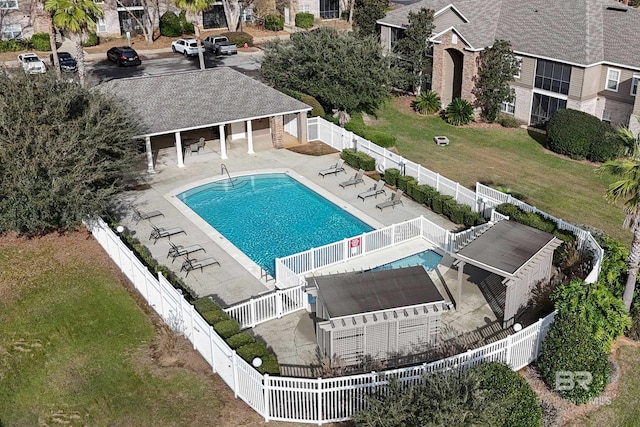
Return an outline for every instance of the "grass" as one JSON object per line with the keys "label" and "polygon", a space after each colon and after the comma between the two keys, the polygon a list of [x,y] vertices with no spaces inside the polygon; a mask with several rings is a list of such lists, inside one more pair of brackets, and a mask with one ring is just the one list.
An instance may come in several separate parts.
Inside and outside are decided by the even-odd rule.
{"label": "grass", "polygon": [[0,336],[0,426],[62,425],[75,426],[85,425],[100,426],[115,425],[138,426],[161,425],[182,426],[203,425],[234,426],[240,424],[252,426],[261,424],[261,418],[233,395],[185,340],[179,339],[162,326],[155,315],[145,311],[138,305],[98,244],[83,232],[70,236],[49,236],[39,239],[0,238]]}
{"label": "grass", "polygon": [[[522,129],[455,127],[447,124],[437,116],[424,116],[415,114],[408,105],[407,98],[396,98],[381,108],[371,126],[394,134],[397,138],[396,148],[401,155],[470,188],[474,188],[476,182],[501,185],[526,196],[526,202],[555,216],[576,224],[584,224],[601,229],[611,236],[630,244],[631,234],[621,226],[624,217],[622,208],[608,203],[604,197],[607,185],[612,181],[612,176],[601,176],[596,173],[597,165],[586,162],[572,160],[553,154],[542,146],[544,136]],[[445,147],[437,146],[433,141],[433,136],[444,135],[450,139],[450,145]]]}

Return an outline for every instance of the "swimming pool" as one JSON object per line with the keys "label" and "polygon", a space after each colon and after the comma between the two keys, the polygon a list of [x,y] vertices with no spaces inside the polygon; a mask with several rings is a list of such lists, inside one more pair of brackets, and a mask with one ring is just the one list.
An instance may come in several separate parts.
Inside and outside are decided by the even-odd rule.
{"label": "swimming pool", "polygon": [[316,193],[287,174],[279,173],[244,176],[209,183],[178,194],[178,198],[269,274],[274,277],[274,259],[279,258],[338,241],[342,239],[374,230],[370,226]]}
{"label": "swimming pool", "polygon": [[443,256],[431,250],[427,250],[398,260],[372,269],[374,271],[402,268],[413,266],[423,265],[427,271],[432,271],[437,267],[443,257]]}

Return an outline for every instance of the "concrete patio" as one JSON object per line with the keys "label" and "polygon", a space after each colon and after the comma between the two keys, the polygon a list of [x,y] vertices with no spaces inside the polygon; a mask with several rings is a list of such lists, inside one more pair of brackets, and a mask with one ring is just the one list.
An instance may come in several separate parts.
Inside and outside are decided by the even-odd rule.
{"label": "concrete patio", "polygon": [[[341,188],[338,184],[356,172],[347,166],[347,173],[322,177],[316,173],[336,162],[340,155],[310,156],[295,153],[286,149],[275,149],[267,142],[254,144],[255,154],[247,154],[247,146],[240,141],[235,141],[229,146],[228,159],[221,160],[213,143],[197,154],[185,155],[185,168],[177,168],[175,147],[167,146],[154,153],[157,173],[144,176],[147,183],[123,195],[125,201],[136,206],[142,211],[160,210],[164,216],[136,222],[129,212],[121,221],[150,251],[153,257],[172,268],[198,296],[209,296],[225,307],[271,291],[275,284],[272,278],[264,274],[258,266],[176,198],[178,193],[202,184],[223,178],[220,167],[224,164],[232,176],[256,172],[287,172],[321,195],[375,228],[379,228],[422,216],[449,230],[455,230],[458,226],[407,198],[403,198],[404,204],[382,210],[374,206],[385,198],[359,200],[356,195],[372,186],[375,181],[365,176],[364,185]],[[301,311],[257,326],[252,332],[266,341],[290,375],[295,375],[297,370],[304,371],[305,367],[317,363],[314,321],[308,312]],[[479,340],[491,340],[503,332],[478,285],[482,280],[483,271],[476,272],[470,269],[470,274],[465,270],[461,303],[459,307],[444,314],[442,318],[442,330],[443,340],[464,338],[462,346],[471,345]],[[220,266],[209,266],[202,271],[196,270],[187,275],[180,271],[181,262],[180,258],[173,263],[167,257],[169,243],[165,237],[155,243],[150,239],[151,224],[161,227],[182,227],[186,233],[171,237],[171,242],[184,245],[201,244],[207,253],[197,253],[197,258],[214,257],[220,262]],[[427,241],[413,241],[318,272],[322,274],[367,269],[431,248]],[[452,259],[446,255],[439,266],[429,274],[446,301],[453,302],[453,296],[457,294],[457,271],[450,268]],[[141,158],[141,168],[145,169],[145,162]]]}

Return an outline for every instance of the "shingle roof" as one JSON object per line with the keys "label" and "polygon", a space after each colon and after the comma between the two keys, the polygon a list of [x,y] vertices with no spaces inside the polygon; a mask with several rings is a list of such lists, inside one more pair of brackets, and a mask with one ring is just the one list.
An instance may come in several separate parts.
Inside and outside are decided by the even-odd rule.
{"label": "shingle roof", "polygon": [[[634,41],[640,24],[640,10],[626,7],[614,0],[579,0],[575,1],[545,0],[462,0],[455,1],[423,0],[417,3],[394,10],[377,22],[397,27],[406,25],[409,11],[416,11],[423,7],[438,11],[452,3],[470,22],[455,25],[456,31],[476,49],[481,49],[492,44],[495,39],[505,39],[511,41],[513,51],[583,65],[589,65],[603,61],[640,68],[640,45]],[[447,28],[438,27],[437,17],[435,35]]]}
{"label": "shingle roof", "polygon": [[316,285],[325,307],[331,318],[337,318],[352,315],[439,302],[445,301],[422,265],[398,269],[352,273],[347,273],[311,278],[307,280]]}
{"label": "shingle roof", "polygon": [[168,133],[173,131],[243,120],[311,110],[309,106],[264,84],[228,67],[219,67],[211,69],[184,72],[165,75],[140,77],[112,80],[99,85],[98,89],[114,95],[141,115],[146,134]]}

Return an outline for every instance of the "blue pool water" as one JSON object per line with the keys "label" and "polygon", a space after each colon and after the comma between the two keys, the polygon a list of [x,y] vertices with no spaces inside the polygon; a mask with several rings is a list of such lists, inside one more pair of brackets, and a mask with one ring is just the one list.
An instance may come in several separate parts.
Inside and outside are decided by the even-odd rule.
{"label": "blue pool water", "polygon": [[442,259],[443,256],[431,250],[428,250],[423,252],[409,256],[387,264],[374,268],[373,271],[386,270],[422,265],[428,271],[435,269]]}
{"label": "blue pool water", "polygon": [[274,259],[283,257],[374,230],[373,228],[311,190],[286,174],[261,174],[233,178],[233,186],[229,180],[218,181],[194,188],[179,194],[178,198],[257,264],[274,277]]}

